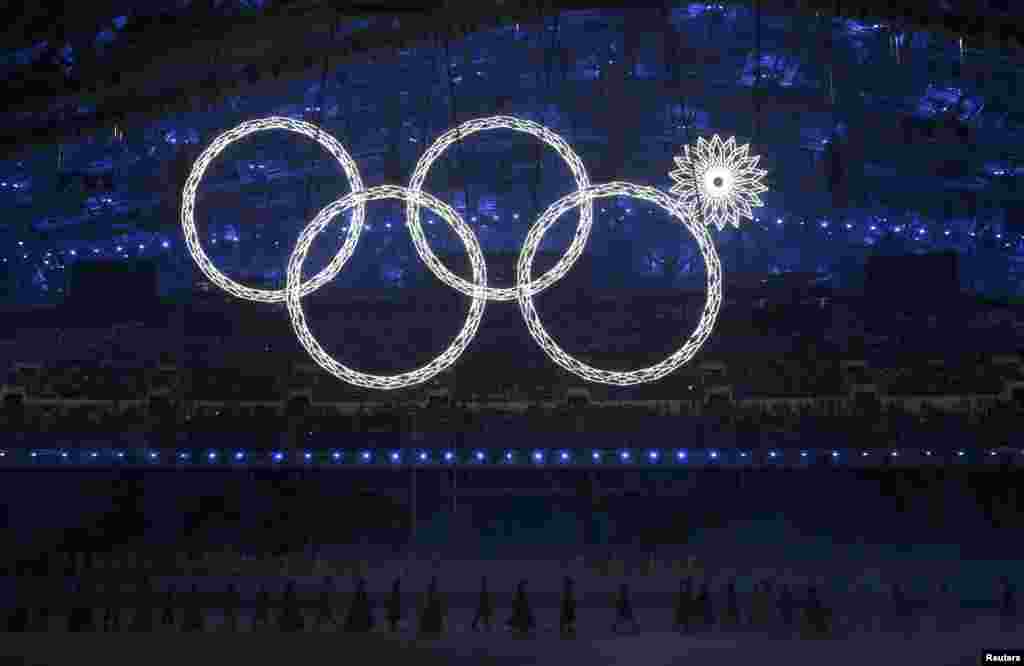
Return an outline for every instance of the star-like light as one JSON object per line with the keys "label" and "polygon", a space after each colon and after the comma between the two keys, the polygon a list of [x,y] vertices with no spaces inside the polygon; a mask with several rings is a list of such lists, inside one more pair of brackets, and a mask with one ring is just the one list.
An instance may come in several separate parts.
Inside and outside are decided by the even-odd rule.
{"label": "star-like light", "polygon": [[694,212],[699,209],[707,225],[714,225],[721,231],[728,222],[738,228],[742,216],[753,220],[752,208],[764,205],[758,194],[768,190],[761,181],[767,172],[756,167],[761,157],[748,155],[749,145],[737,146],[734,136],[724,141],[716,134],[709,142],[699,137],[696,147],[684,146],[684,155],[675,157],[675,162],[679,168],[668,175],[676,182],[670,192],[679,196],[684,206]]}

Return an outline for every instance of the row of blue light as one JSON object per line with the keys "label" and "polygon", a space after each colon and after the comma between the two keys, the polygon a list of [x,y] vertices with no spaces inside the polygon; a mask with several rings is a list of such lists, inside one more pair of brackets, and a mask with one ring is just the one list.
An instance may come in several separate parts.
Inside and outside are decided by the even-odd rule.
{"label": "row of blue light", "polygon": [[[58,270],[63,270],[65,265],[59,264],[50,265],[51,260],[55,261],[59,258],[55,255],[64,255],[69,260],[73,260],[79,256],[79,251],[76,247],[69,249],[53,249],[44,251],[39,255],[42,259],[45,266]],[[124,244],[118,244],[110,249],[109,253],[124,258],[128,258],[128,252]],[[91,247],[91,256],[104,255],[108,250],[101,247]],[[150,249],[150,243],[137,243],[137,249],[139,253],[143,253]],[[33,253],[28,253],[21,250],[21,259],[25,261],[34,260]],[[165,239],[159,242],[160,247],[165,250],[171,247],[170,241]],[[87,248],[82,248],[81,252],[84,257],[90,256]],[[8,257],[0,257],[0,263],[8,263]],[[24,241],[18,241],[18,248],[24,248]]]}
{"label": "row of blue light", "polygon": [[[883,233],[889,231],[898,234],[907,231],[913,238],[916,230],[916,240],[921,241],[930,240],[935,229],[919,225],[916,229],[910,224],[886,224],[889,218],[879,218],[863,224],[866,232]],[[985,234],[1001,242],[1004,249],[1013,248],[1015,244],[1024,243],[1024,234],[1006,234],[996,229]],[[52,257],[54,252],[76,258],[79,250],[47,250],[43,256],[47,258]],[[822,219],[814,225],[824,230],[831,237],[832,220]],[[848,221],[834,226],[851,232],[862,225]],[[124,245],[115,245],[109,252],[127,257]],[[238,235],[225,234],[222,239],[229,242],[239,242]],[[171,243],[165,239],[160,241],[160,247],[165,250],[170,249]],[[138,244],[138,251],[143,252],[149,248],[149,243]],[[950,237],[954,231],[947,227],[942,232],[945,237]],[[103,248],[93,247],[91,253],[97,255],[104,252]],[[783,226],[784,220],[780,217],[775,220],[776,226]],[[972,230],[966,233],[972,238],[977,238],[978,234]],[[798,225],[803,226],[809,222],[805,219],[798,219]],[[30,254],[22,252],[22,260],[29,260]],[[212,235],[211,243],[216,246],[218,238]],[[0,262],[7,263],[7,257],[0,257]],[[367,223],[366,230],[372,230],[373,225]],[[18,241],[18,247],[24,247],[24,241]],[[391,229],[393,224],[386,222],[385,227]],[[514,213],[513,218],[518,219],[520,213]],[[626,214],[632,214],[632,209],[626,209]],[[473,216],[471,221],[476,222],[479,217]],[[757,217],[754,222],[761,223],[761,218]],[[492,215],[494,220],[500,219],[498,215]],[[434,220],[428,218],[428,223],[433,224]]]}
{"label": "row of blue light", "polygon": [[[887,225],[881,223],[887,221],[887,217],[881,220],[866,224],[866,230],[875,233],[884,233],[890,231],[899,235],[905,230],[909,233],[915,230],[912,224],[903,224]],[[1018,243],[1024,242],[1024,234],[1016,234],[1015,236],[998,231],[990,232],[992,238],[998,241],[1002,241],[1004,249],[1012,248],[1015,243],[1007,241],[1014,241]],[[918,226],[916,229],[918,241],[929,240],[931,232],[938,231],[929,226]],[[818,227],[825,230],[830,237],[834,234],[830,230],[831,220],[818,220]],[[847,231],[854,231],[859,223],[846,222],[841,225]],[[953,232],[948,226],[943,232],[944,237],[950,237]],[[775,220],[776,226],[781,226],[785,223],[781,217]],[[977,232],[971,230],[966,234],[972,238],[977,238]],[[798,222],[800,226],[806,225],[807,221],[802,219]],[[755,222],[761,222],[760,218],[755,218]]]}
{"label": "row of blue light", "polygon": [[[600,464],[608,462],[629,465],[637,462],[686,464],[691,461],[722,462],[730,459],[742,462],[754,460],[760,452],[710,449],[642,450],[627,449],[582,451],[566,449],[507,450],[503,452],[476,450],[464,461],[454,450],[407,450],[375,451],[357,450],[302,451],[294,456],[302,463],[325,461],[332,463],[352,462],[356,464],[388,463],[396,465],[408,460],[415,465],[427,465],[437,462],[448,464],[522,464],[544,464],[550,462],[557,464]],[[33,450],[0,450],[0,461],[13,462],[26,456],[31,460],[57,459],[69,463],[125,462],[135,460],[152,463],[168,462],[182,464],[202,462],[213,464],[223,462],[284,464],[291,461],[287,452],[282,451],[210,450],[196,456],[192,451],[160,451],[149,449],[139,451],[109,450],[72,451],[47,449]],[[897,458],[918,453],[926,458],[941,458],[944,452],[927,449],[899,450],[807,450],[799,450],[799,459],[869,459]],[[1001,454],[1016,455],[1024,461],[1024,450],[998,449],[971,452],[960,449],[945,453],[956,458],[965,458],[974,453],[995,457]],[[766,460],[780,462],[792,458],[793,451],[769,450],[764,452]]]}

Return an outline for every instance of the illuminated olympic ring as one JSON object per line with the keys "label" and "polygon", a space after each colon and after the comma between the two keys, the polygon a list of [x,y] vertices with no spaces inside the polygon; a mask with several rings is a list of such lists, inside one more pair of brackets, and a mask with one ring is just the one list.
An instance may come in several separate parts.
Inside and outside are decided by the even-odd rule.
{"label": "illuminated olympic ring", "polygon": [[[442,135],[419,161],[409,187],[387,186],[364,189],[357,167],[346,150],[318,127],[305,122],[276,117],[246,122],[220,136],[200,155],[185,185],[181,217],[188,248],[203,273],[219,286],[239,298],[265,302],[286,302],[292,324],[303,347],[322,368],[341,380],[365,388],[392,390],[421,384],[453,365],[477,332],[487,300],[518,301],[532,337],[558,365],[589,381],[624,386],[656,381],[690,360],[709,336],[719,312],[722,297],[721,264],[707,229],[696,220],[694,207],[656,189],[620,182],[592,186],[580,159],[564,140],[547,128],[527,120],[500,116],[470,121]],[[678,351],[654,366],[630,372],[603,371],[584,364],[563,351],[546,332],[533,305],[532,297],[561,279],[580,257],[592,227],[593,198],[624,196],[642,199],[662,208],[684,225],[697,241],[707,268],[708,297],[697,329]],[[407,223],[418,253],[433,273],[444,282],[472,299],[465,325],[447,350],[419,369],[391,376],[366,374],[347,367],[329,356],[309,330],[300,299],[335,277],[350,258],[364,226],[366,202],[383,199],[406,201]],[[282,291],[250,289],[229,279],[213,267],[200,245],[193,217],[197,186],[210,162],[231,143],[259,130],[284,129],[311,137],[335,157],[347,175],[352,192],[324,207],[302,232],[288,263],[286,285]],[[579,189],[553,203],[530,229],[518,261],[516,286],[506,288],[487,288],[484,257],[475,234],[453,208],[420,189],[433,162],[449,146],[465,136],[489,129],[509,129],[531,134],[551,146],[566,160]],[[449,223],[465,245],[472,265],[473,279],[471,283],[451,273],[437,258],[426,241],[419,220],[419,206],[426,206]],[[544,234],[566,211],[580,206],[580,223],[567,252],[551,270],[533,282],[530,269]],[[303,284],[302,267],[313,241],[336,216],[354,207],[344,246],[320,273]]]}
{"label": "illuminated olympic ring", "polygon": [[[633,371],[614,371],[600,370],[583,363],[566,353],[548,334],[541,322],[530,295],[525,289],[518,295],[518,301],[531,336],[558,365],[584,379],[598,383],[626,386],[655,381],[670,373],[691,359],[711,333],[719,312],[722,296],[721,266],[717,252],[705,225],[698,223],[690,208],[684,206],[676,199],[657,189],[624,182],[612,182],[576,191],[558,200],[547,209],[529,231],[517,264],[517,284],[530,284],[532,262],[547,230],[568,210],[597,198],[621,196],[641,199],[661,207],[686,227],[696,240],[705,261],[708,295],[700,320],[695,331],[680,349],[663,361],[647,368]],[[573,256],[570,263],[578,258]]]}
{"label": "illuminated olympic ring", "polygon": [[[317,363],[329,373],[342,380],[360,387],[385,390],[398,389],[423,383],[453,365],[475,335],[481,321],[486,301],[482,291],[486,286],[486,266],[478,240],[472,230],[451,207],[425,192],[415,192],[404,187],[384,185],[352,193],[326,206],[302,232],[288,263],[285,292],[287,305],[292,324],[302,345]],[[360,372],[344,366],[327,353],[309,330],[301,304],[301,281],[302,267],[312,242],[333,218],[349,208],[364,206],[366,202],[381,199],[397,199],[426,206],[446,221],[458,235],[467,249],[472,268],[474,284],[479,285],[481,293],[474,294],[465,324],[448,349],[425,366],[409,372],[391,376],[374,375]],[[356,236],[350,227],[346,247],[355,245]],[[350,252],[341,259],[342,265],[351,256]]]}
{"label": "illuminated olympic ring", "polygon": [[[218,136],[198,157],[185,184],[182,196],[181,222],[187,246],[193,258],[204,275],[213,283],[240,299],[269,303],[282,302],[285,298],[284,290],[268,290],[246,287],[226,277],[213,265],[201,246],[194,219],[196,193],[198,186],[210,163],[231,144],[251,134],[262,131],[278,129],[294,132],[311,138],[327,150],[341,166],[346,175],[353,193],[358,193],[364,189],[357,165],[346,150],[336,139],[314,124],[285,117],[270,117],[245,122]],[[305,296],[331,280],[339,273],[345,260],[352,252],[362,230],[365,216],[365,204],[360,201],[352,215],[350,229],[354,229],[343,247],[324,269],[301,287],[301,295]]]}
{"label": "illuminated olympic ring", "polygon": [[[576,152],[559,136],[546,127],[531,121],[507,116],[495,116],[471,120],[445,133],[429,148],[416,165],[409,187],[414,192],[420,191],[431,166],[446,149],[463,138],[482,131],[497,129],[505,129],[526,133],[539,139],[554,149],[564,160],[572,173],[579,191],[588,188],[590,184],[586,169]],[[522,293],[532,296],[547,288],[559,280],[570,270],[582,251],[591,231],[593,220],[593,205],[590,199],[581,202],[580,221],[573,239],[567,251],[555,266],[534,283],[519,283],[511,288],[484,288],[484,298],[495,301],[513,301]],[[410,201],[406,210],[406,219],[416,250],[433,274],[444,283],[468,296],[478,294],[478,288],[450,272],[436,257],[425,238],[419,218],[419,207]]]}

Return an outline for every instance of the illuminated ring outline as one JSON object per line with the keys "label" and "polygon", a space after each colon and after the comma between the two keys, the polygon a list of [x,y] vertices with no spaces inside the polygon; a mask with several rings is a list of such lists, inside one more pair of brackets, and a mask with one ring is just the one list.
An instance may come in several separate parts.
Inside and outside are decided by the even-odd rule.
{"label": "illuminated ring outline", "polygon": [[[300,235],[288,264],[285,292],[285,299],[293,327],[303,347],[322,368],[342,381],[365,388],[389,390],[399,389],[423,383],[454,364],[476,334],[487,302],[481,293],[486,286],[486,266],[481,248],[474,233],[453,208],[426,192],[415,192],[405,187],[384,185],[352,193],[327,205],[310,223]],[[353,206],[363,207],[367,201],[395,199],[426,206],[451,225],[465,246],[472,266],[473,280],[480,290],[480,294],[473,294],[465,325],[448,348],[425,366],[409,372],[388,376],[359,372],[340,363],[327,353],[309,330],[301,304],[301,270],[312,242],[333,218]],[[350,257],[350,252],[341,259],[342,264]]]}
{"label": "illuminated ring outline", "polygon": [[553,361],[570,372],[589,381],[610,385],[625,386],[655,381],[670,373],[691,359],[710,335],[719,312],[722,296],[721,265],[715,246],[705,226],[698,223],[690,208],[680,204],[678,200],[657,189],[623,182],[611,182],[572,193],[555,202],[546,210],[529,231],[517,265],[517,285],[530,283],[532,263],[544,234],[568,210],[597,198],[623,196],[645,200],[662,208],[683,224],[696,239],[706,266],[708,294],[701,318],[694,332],[680,349],[658,364],[634,371],[610,371],[594,368],[567,354],[544,329],[531,297],[525,289],[519,294],[518,301],[531,335]]}
{"label": "illuminated ring outline", "polygon": [[[486,118],[470,120],[443,134],[421,157],[410,180],[409,190],[419,192],[433,163],[449,147],[463,138],[482,131],[497,129],[507,129],[525,133],[535,137],[554,149],[568,165],[580,191],[590,187],[589,177],[581,159],[565,140],[548,128],[532,121],[509,116],[494,116]],[[514,301],[523,290],[531,296],[544,290],[559,280],[570,270],[586,243],[593,224],[593,206],[591,200],[581,201],[580,221],[571,244],[563,257],[545,274],[538,278],[536,282],[518,283],[512,287],[485,287],[482,296],[491,301]],[[433,274],[447,285],[468,296],[476,298],[479,288],[453,273],[441,263],[430,247],[423,233],[418,206],[410,201],[406,208],[406,221],[418,254]]]}
{"label": "illuminated ring outline", "polygon": [[[194,260],[204,275],[221,288],[240,299],[269,303],[285,301],[285,290],[267,290],[248,287],[230,279],[215,267],[201,246],[194,219],[196,193],[200,182],[210,163],[229,145],[251,134],[265,130],[280,129],[297,133],[312,139],[322,146],[340,164],[346,175],[353,195],[365,190],[356,164],[344,147],[333,137],[322,129],[310,123],[285,117],[270,117],[244,122],[218,136],[197,159],[185,184],[182,196],[181,222],[187,246]],[[301,286],[300,296],[308,295],[335,277],[351,254],[361,234],[365,217],[365,202],[360,199],[352,215],[347,239],[341,250],[318,274]]]}

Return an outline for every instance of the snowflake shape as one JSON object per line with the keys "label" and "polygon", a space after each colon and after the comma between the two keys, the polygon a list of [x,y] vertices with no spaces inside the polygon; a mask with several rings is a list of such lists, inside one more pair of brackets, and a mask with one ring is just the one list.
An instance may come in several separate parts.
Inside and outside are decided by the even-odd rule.
{"label": "snowflake shape", "polygon": [[699,207],[707,225],[714,224],[720,231],[728,222],[738,228],[741,216],[753,220],[752,208],[764,205],[758,194],[768,190],[761,181],[768,171],[756,168],[761,157],[748,155],[749,145],[737,146],[734,136],[724,141],[715,134],[709,142],[700,136],[693,151],[690,146],[684,146],[684,155],[675,157],[675,162],[679,168],[669,174],[676,183],[670,191],[680,197],[683,205],[693,212]]}

